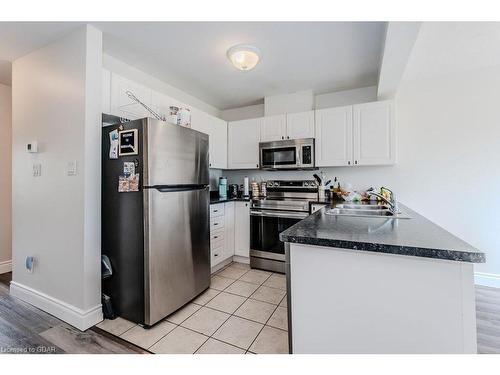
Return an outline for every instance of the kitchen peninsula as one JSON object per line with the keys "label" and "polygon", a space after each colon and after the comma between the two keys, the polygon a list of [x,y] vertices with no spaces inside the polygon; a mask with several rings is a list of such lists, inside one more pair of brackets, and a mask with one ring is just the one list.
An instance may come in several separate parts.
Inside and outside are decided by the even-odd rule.
{"label": "kitchen peninsula", "polygon": [[326,207],[281,233],[280,238],[286,245],[289,328],[291,352],[298,353],[475,353],[477,349],[473,264],[485,262],[484,254],[407,207],[400,205],[410,219],[333,215],[329,214],[330,207]]}

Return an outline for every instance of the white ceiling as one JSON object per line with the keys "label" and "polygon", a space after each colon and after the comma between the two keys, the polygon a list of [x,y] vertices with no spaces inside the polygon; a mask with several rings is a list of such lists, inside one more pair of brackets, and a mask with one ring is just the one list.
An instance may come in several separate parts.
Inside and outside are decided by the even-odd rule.
{"label": "white ceiling", "polygon": [[[385,27],[383,22],[251,22],[224,23],[220,22],[167,22],[155,23],[133,22],[100,22],[92,24],[103,31],[104,52],[132,65],[220,109],[232,108],[257,103],[265,96],[312,89],[316,94],[373,85],[377,84]],[[0,60],[13,60],[60,37],[81,24],[74,23],[0,23]],[[241,72],[232,67],[226,57],[226,51],[230,46],[242,43],[254,44],[262,51],[262,62],[251,72]]]}

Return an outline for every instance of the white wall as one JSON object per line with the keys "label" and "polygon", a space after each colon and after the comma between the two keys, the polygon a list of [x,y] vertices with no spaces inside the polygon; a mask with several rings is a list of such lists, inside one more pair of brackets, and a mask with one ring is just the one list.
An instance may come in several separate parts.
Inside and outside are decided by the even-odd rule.
{"label": "white wall", "polygon": [[6,85],[0,84],[0,131],[2,135],[0,138],[0,274],[11,270],[11,135],[12,126],[11,121],[11,87]]}
{"label": "white wall", "polygon": [[301,112],[309,111],[314,109],[314,95],[312,90],[305,90],[298,92],[280,95],[268,96],[264,97],[265,116],[269,116],[278,115],[286,113]]}
{"label": "white wall", "polygon": [[264,104],[258,104],[254,105],[224,110],[220,111],[220,118],[226,121],[235,121],[247,119],[263,117],[265,109],[264,108]]}
{"label": "white wall", "polygon": [[[498,93],[500,89],[500,61],[494,63],[491,48],[500,48],[495,42],[500,34],[497,30],[487,33],[477,30],[479,26],[465,23],[459,30],[450,30],[455,24],[426,23],[422,26],[403,80],[396,95],[396,110],[398,133],[398,165],[390,167],[343,167],[322,169],[331,177],[337,176],[360,188],[385,185],[394,189],[400,201],[487,254],[487,263],[476,265],[477,283],[500,287],[500,222],[498,215],[500,203],[495,197],[500,188],[499,164],[500,114],[498,110]],[[312,172],[224,171],[231,183],[241,183],[244,175],[267,179],[276,178],[312,178]],[[467,64],[457,67],[464,55],[468,57]],[[441,67],[441,74],[437,74],[435,67],[438,62]],[[480,34],[482,50],[476,44]],[[454,69],[448,69],[446,62],[453,65]],[[457,48],[451,48],[450,37]],[[436,53],[445,53],[436,60]],[[475,48],[473,54],[469,48]]]}
{"label": "white wall", "polygon": [[346,90],[329,93],[318,95],[316,95],[315,100],[315,109],[319,109],[343,106],[371,102],[377,100],[377,85],[349,90]]}
{"label": "white wall", "polygon": [[[301,95],[297,98],[293,94],[289,95],[280,95],[277,103],[273,103],[271,111],[276,113],[308,111],[312,108],[318,109],[335,107],[363,103],[369,102],[377,100],[377,86],[370,86],[361,88],[334,92],[323,94],[315,95],[313,99],[313,108],[310,104],[309,96]],[[224,110],[220,112],[220,117],[227,121],[234,121],[261,117],[265,116],[265,104],[258,104],[256,105],[248,106]],[[269,98],[275,97],[267,97],[268,108],[269,106]],[[301,103],[296,105],[298,101]]]}
{"label": "white wall", "polygon": [[[100,31],[90,26],[85,26],[55,42],[14,61],[12,94],[13,100],[13,141],[12,145],[13,167],[13,217],[13,282],[11,286],[11,293],[81,329],[85,329],[102,320],[100,301],[100,171],[101,123],[100,119],[101,97],[102,36]],[[37,140],[40,151],[34,155],[25,151],[26,143]],[[25,270],[26,256],[35,256],[35,266],[33,274]],[[78,171],[76,176],[67,176],[67,163],[76,160]],[[32,163],[41,163],[41,177],[32,177]]]}
{"label": "white wall", "polygon": [[164,94],[185,104],[196,108],[214,116],[219,117],[220,115],[220,110],[192,96],[175,87],[148,74],[130,65],[107,54],[103,54],[103,68],[118,74],[153,90]]}

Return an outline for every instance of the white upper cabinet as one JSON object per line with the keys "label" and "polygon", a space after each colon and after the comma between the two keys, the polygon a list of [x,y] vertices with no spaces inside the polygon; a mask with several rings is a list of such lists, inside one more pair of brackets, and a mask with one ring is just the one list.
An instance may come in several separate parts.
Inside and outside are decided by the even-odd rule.
{"label": "white upper cabinet", "polygon": [[282,140],[286,139],[286,115],[276,115],[262,118],[261,131],[261,141],[264,142]]}
{"label": "white upper cabinet", "polygon": [[263,118],[259,118],[255,119],[251,119],[231,122],[228,123],[228,169],[255,169],[259,168],[259,152],[260,132],[262,125]]}
{"label": "white upper cabinet", "polygon": [[195,130],[205,133],[209,135],[209,160],[210,168],[223,169],[227,169],[227,122],[198,110],[194,109],[191,112],[191,127]]}
{"label": "white upper cabinet", "polygon": [[306,111],[308,112],[290,113],[286,114],[286,126],[287,130],[286,139],[315,138],[315,111]]}
{"label": "white upper cabinet", "polygon": [[152,90],[146,87],[111,72],[111,98],[110,100],[111,114],[130,119],[136,119],[150,116],[150,114],[140,105],[128,97],[126,92],[129,91],[133,93],[136,97],[146,105],[151,106],[151,102]]}
{"label": "white upper cabinet", "polygon": [[392,101],[381,101],[377,102],[355,105],[353,107],[353,157],[355,165],[387,165],[394,164],[396,160],[396,134],[395,130],[394,109]]}
{"label": "white upper cabinet", "polygon": [[210,167],[220,169],[227,169],[227,146],[228,142],[227,133],[227,122],[223,120],[217,118],[213,116],[210,116],[211,120],[211,129],[209,149],[210,157]]}
{"label": "white upper cabinet", "polygon": [[315,151],[316,165],[319,167],[332,166],[345,166],[352,165],[353,136],[352,106],[339,107],[317,110],[315,120],[315,132],[316,136],[315,147]]}
{"label": "white upper cabinet", "polygon": [[351,106],[323,109],[316,111],[315,127],[316,131],[315,143],[316,151],[316,163],[317,167],[334,166],[379,165],[390,165],[396,163],[396,138],[394,114],[394,109],[392,101],[380,101]]}

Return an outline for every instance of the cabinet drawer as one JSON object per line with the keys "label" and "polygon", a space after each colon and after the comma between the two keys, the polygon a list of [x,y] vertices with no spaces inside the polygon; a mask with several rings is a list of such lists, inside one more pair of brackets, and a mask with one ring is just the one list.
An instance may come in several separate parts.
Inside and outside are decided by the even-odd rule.
{"label": "cabinet drawer", "polygon": [[223,216],[219,217],[212,217],[210,220],[210,230],[211,232],[219,229],[224,228],[225,221]]}
{"label": "cabinet drawer", "polygon": [[224,235],[224,230],[220,229],[221,230],[217,229],[219,230],[212,231],[210,235],[210,238],[211,244],[214,243],[221,241],[224,241],[225,236]]}
{"label": "cabinet drawer", "polygon": [[212,267],[216,265],[221,262],[224,258],[224,246],[222,246],[211,250],[211,265]]}
{"label": "cabinet drawer", "polygon": [[224,203],[218,203],[220,204],[215,204],[210,206],[210,217],[219,217],[224,215]]}

